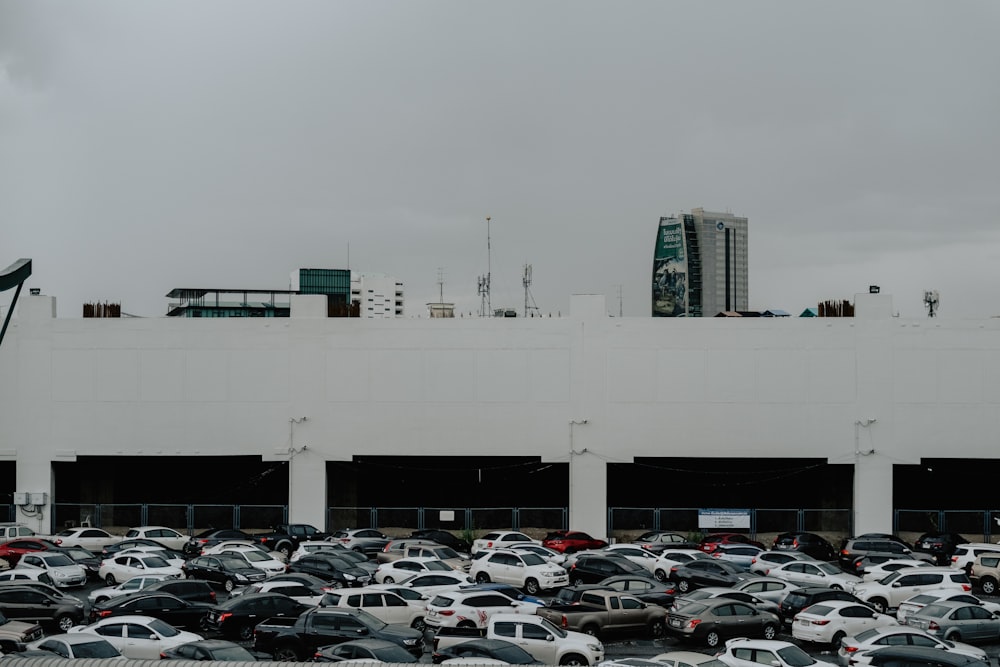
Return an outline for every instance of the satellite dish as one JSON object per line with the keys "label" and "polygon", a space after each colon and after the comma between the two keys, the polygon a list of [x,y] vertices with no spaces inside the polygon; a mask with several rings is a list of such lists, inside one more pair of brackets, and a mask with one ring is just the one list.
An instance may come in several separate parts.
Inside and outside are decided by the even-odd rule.
{"label": "satellite dish", "polygon": [[935,290],[929,290],[924,292],[924,299],[923,297],[924,304],[928,311],[928,317],[936,317],[939,301],[939,293]]}

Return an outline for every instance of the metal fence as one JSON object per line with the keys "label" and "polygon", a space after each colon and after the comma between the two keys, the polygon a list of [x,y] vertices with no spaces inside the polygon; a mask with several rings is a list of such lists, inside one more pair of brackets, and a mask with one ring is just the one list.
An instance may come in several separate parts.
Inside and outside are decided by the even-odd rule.
{"label": "metal fence", "polygon": [[915,510],[896,509],[894,513],[894,532],[919,534],[936,531],[959,533],[973,541],[992,541],[993,536],[1000,533],[1000,510],[981,509],[977,510],[939,510],[935,509]]}
{"label": "metal fence", "polygon": [[[750,536],[791,531],[806,531],[826,534],[835,538],[849,536],[852,528],[852,512],[848,509],[750,509]],[[609,507],[608,512],[608,534],[613,536],[641,531],[666,530],[694,536],[702,532],[698,527],[698,508],[645,508]]]}
{"label": "metal fence", "polygon": [[327,524],[330,529],[346,527],[367,528],[421,529],[434,528],[456,531],[472,531],[495,528],[509,528],[516,530],[552,531],[568,529],[568,508],[562,507],[553,508],[521,507],[487,508],[463,507],[442,508],[434,507],[415,507],[401,508],[373,507],[329,507],[327,513]]}
{"label": "metal fence", "polygon": [[68,527],[85,526],[99,527],[112,532],[119,532],[124,528],[147,525],[164,525],[191,533],[213,527],[231,527],[244,530],[265,530],[275,525],[287,522],[288,510],[286,505],[226,505],[204,504],[74,504],[58,503],[52,505],[51,529],[54,534]]}

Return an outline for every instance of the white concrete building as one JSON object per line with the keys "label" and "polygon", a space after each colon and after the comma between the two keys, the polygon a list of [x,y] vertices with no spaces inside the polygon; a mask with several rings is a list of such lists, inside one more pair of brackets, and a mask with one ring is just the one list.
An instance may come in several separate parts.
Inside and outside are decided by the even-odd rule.
{"label": "white concrete building", "polygon": [[326,318],[324,296],[292,295],[290,319],[56,319],[54,296],[23,296],[0,353],[0,461],[16,463],[16,491],[53,493],[53,464],[88,456],[190,457],[258,455],[269,461],[288,461],[290,519],[324,524],[326,461],[348,461],[356,454],[471,456],[504,453],[569,464],[569,524],[602,536],[606,531],[607,465],[640,457],[808,457],[854,466],[854,532],[891,530],[893,506],[893,467],[936,456],[992,460],[1000,455],[1000,320],[894,319],[889,295],[859,294],[856,318],[607,318],[604,296],[574,295],[569,318],[364,319]]}
{"label": "white concrete building", "polygon": [[351,301],[358,301],[360,305],[360,318],[395,318],[404,316],[404,291],[402,282],[386,274],[351,271]]}

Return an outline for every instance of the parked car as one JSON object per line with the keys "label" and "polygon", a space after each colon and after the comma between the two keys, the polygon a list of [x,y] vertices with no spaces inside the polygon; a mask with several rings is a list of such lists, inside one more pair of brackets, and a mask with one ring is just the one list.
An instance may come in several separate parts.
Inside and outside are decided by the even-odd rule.
{"label": "parked car", "polygon": [[855,635],[842,638],[838,647],[838,662],[843,667],[856,664],[868,664],[867,654],[883,646],[914,646],[935,649],[974,657],[989,665],[989,658],[984,650],[965,643],[948,641],[932,635],[924,631],[906,626],[895,625],[869,629]]}
{"label": "parked car", "polygon": [[75,597],[67,595],[44,584],[23,585],[16,582],[11,583],[0,585],[0,608],[5,616],[10,619],[40,624],[44,627],[54,627],[63,632],[85,621],[85,603]]}
{"label": "parked car", "polygon": [[994,595],[1000,587],[1000,553],[987,553],[977,557],[974,562],[970,571],[969,578],[972,584],[977,586],[987,595]]}
{"label": "parked car", "polygon": [[924,630],[933,635],[948,640],[970,642],[995,642],[1000,640],[1000,615],[991,612],[978,605],[954,601],[940,601],[925,606],[907,617],[907,626]]}
{"label": "parked car", "polygon": [[985,553],[990,554],[1000,554],[1000,544],[984,543],[968,543],[957,546],[951,558],[951,566],[960,569],[965,569],[967,574],[971,574],[972,566],[977,557]]}
{"label": "parked car", "polygon": [[25,554],[21,558],[18,565],[19,569],[35,569],[45,572],[50,578],[52,584],[58,588],[65,588],[83,586],[88,582],[87,570],[64,553],[56,551],[46,551]]}
{"label": "parked car", "polygon": [[83,632],[97,634],[109,642],[124,656],[131,659],[158,659],[161,651],[180,644],[201,640],[201,636],[193,633],[179,630],[158,619],[146,616],[118,616],[102,619],[88,626],[71,628],[69,632]]}
{"label": "parked car", "polygon": [[669,579],[670,572],[672,567],[698,559],[711,559],[709,555],[699,549],[686,549],[670,549],[662,550],[659,555],[653,569],[653,573],[656,579],[663,581]]}
{"label": "parked car", "polygon": [[959,545],[969,543],[967,539],[958,533],[933,531],[921,535],[913,544],[913,551],[926,553],[933,556],[938,565],[948,565],[951,561],[951,556]]}
{"label": "parked car", "polygon": [[932,567],[931,563],[924,561],[912,559],[894,559],[878,563],[868,564],[867,557],[862,560],[857,569],[858,575],[865,581],[877,581],[900,569],[916,567]]}
{"label": "parked car", "polygon": [[565,567],[567,559],[566,554],[561,553],[535,543],[512,543],[505,547],[514,551],[534,553],[548,562]]}
{"label": "parked car", "polygon": [[252,538],[268,550],[282,554],[282,562],[288,562],[292,554],[302,542],[326,540],[330,534],[317,528],[310,524],[298,523],[291,524],[280,524],[273,526],[271,532],[260,534],[255,534]]}
{"label": "parked car", "polygon": [[811,605],[823,602],[838,600],[862,603],[862,601],[849,592],[843,590],[824,587],[804,587],[790,591],[781,602],[779,614],[784,624],[789,624],[795,615]]}
{"label": "parked car", "polygon": [[610,553],[624,557],[644,567],[652,573],[655,569],[658,558],[652,551],[645,549],[638,545],[626,543],[624,544],[612,544],[604,548],[604,551]]}
{"label": "parked car", "polygon": [[779,605],[788,593],[799,587],[787,581],[770,577],[762,576],[764,577],[755,577],[744,581],[734,586],[733,590],[749,593],[763,599],[769,600]]}
{"label": "parked car", "polygon": [[746,535],[738,533],[724,532],[719,533],[715,533],[704,536],[699,543],[698,548],[704,552],[711,554],[717,548],[722,545],[735,544],[740,544],[756,546],[763,550],[766,547],[761,543],[753,540]]}
{"label": "parked car", "polygon": [[847,636],[852,636],[869,629],[890,626],[899,626],[895,618],[878,612],[866,605],[850,601],[832,600],[811,605],[795,615],[792,624],[792,635],[796,640],[814,643],[839,645],[841,639]]}
{"label": "parked car", "polygon": [[568,585],[570,576],[562,567],[548,562],[536,554],[506,550],[493,550],[491,553],[475,561],[469,571],[469,575],[473,577],[477,583],[497,582],[510,584],[524,589],[529,595],[536,595],[543,590],[549,590]]}
{"label": "parked car", "polygon": [[557,531],[549,532],[542,541],[542,546],[564,553],[572,553],[578,551],[590,549],[600,549],[608,546],[608,541],[593,537],[587,533],[580,531],[561,530]]}
{"label": "parked car", "polygon": [[312,607],[278,593],[249,593],[223,602],[208,611],[204,621],[204,626],[207,630],[219,633],[225,638],[245,641],[252,638],[254,627],[259,623],[272,618],[295,618]]}
{"label": "parked car", "polygon": [[426,627],[424,620],[427,600],[422,600],[420,605],[411,604],[396,592],[382,588],[367,587],[358,589],[341,590],[325,592],[318,606],[327,607],[356,608],[364,610],[386,623],[401,624],[423,631]]}
{"label": "parked car", "polygon": [[508,543],[530,543],[541,544],[541,540],[535,540],[523,533],[515,531],[492,531],[475,540],[472,545],[472,553],[476,553],[482,551],[497,548],[502,548],[506,547]]}
{"label": "parked car", "polygon": [[317,649],[312,658],[312,662],[339,662],[343,661],[378,662],[400,664],[417,662],[418,658],[396,643],[382,639],[364,638],[323,647]]}
{"label": "parked car", "polygon": [[860,577],[847,573],[830,563],[822,561],[793,561],[766,570],[766,576],[786,580],[800,586],[822,586],[850,590],[862,582]]}
{"label": "parked car", "polygon": [[443,571],[433,573],[419,574],[401,583],[403,587],[410,588],[419,592],[424,595],[429,597],[443,590],[456,590],[460,587],[473,584],[474,580],[466,573],[452,571],[448,572]]}
{"label": "parked car", "polygon": [[883,613],[896,608],[905,599],[926,590],[945,588],[961,592],[971,592],[971,584],[967,575],[963,572],[948,567],[914,567],[898,570],[875,582],[864,582],[854,586],[853,593],[859,598]]}
{"label": "parked car", "polygon": [[353,562],[326,552],[319,552],[303,557],[288,566],[288,572],[298,572],[310,574],[325,581],[334,588],[367,586],[371,581],[371,576],[368,571],[359,567]]}
{"label": "parked car", "polygon": [[233,539],[253,542],[252,536],[240,530],[232,529],[209,529],[191,537],[184,545],[182,550],[185,555],[189,556],[200,555],[205,548],[213,546],[221,541]]}
{"label": "parked car", "polygon": [[15,567],[23,554],[54,549],[58,549],[60,545],[57,542],[37,537],[31,537],[29,538],[17,538],[6,542],[0,545],[0,558],[6,561],[11,567]]}
{"label": "parked car", "polygon": [[243,559],[232,556],[197,556],[185,563],[182,569],[185,577],[204,580],[224,589],[228,592],[237,587],[264,580],[267,575],[263,570],[251,567]]}
{"label": "parked car", "polygon": [[335,531],[328,540],[332,542],[338,542],[352,550],[374,557],[376,553],[384,548],[391,538],[380,531],[368,528],[369,529],[343,529]]}
{"label": "parked car", "polygon": [[410,536],[412,538],[432,541],[449,547],[461,553],[470,553],[472,549],[471,543],[463,539],[456,536],[449,531],[437,529],[421,529],[412,532]]}
{"label": "parked car", "polygon": [[59,545],[67,547],[79,547],[84,548],[92,552],[99,553],[107,546],[121,541],[121,537],[113,535],[103,529],[90,527],[76,527],[65,529],[55,534]]}
{"label": "parked car", "polygon": [[608,555],[589,554],[580,557],[568,568],[569,582],[575,585],[593,583],[597,583],[611,576],[622,575],[632,575],[646,577],[653,577],[647,569],[623,557],[612,557]]}
{"label": "parked car", "polygon": [[327,592],[318,587],[312,588],[295,581],[276,581],[272,579],[257,583],[250,584],[242,589],[244,595],[250,593],[278,593],[308,606],[318,606]]}
{"label": "parked car", "polygon": [[135,576],[119,584],[99,588],[93,590],[88,593],[88,601],[92,604],[101,603],[119,595],[123,595],[141,590],[152,584],[168,578],[168,575],[158,574]]}
{"label": "parked car", "polygon": [[770,640],[758,640],[747,638],[735,638],[726,642],[725,650],[717,655],[718,660],[728,667],[759,667],[763,665],[770,667],[814,667],[827,664],[819,661],[812,657],[796,645],[784,641]]}
{"label": "parked car", "polygon": [[918,611],[928,604],[947,601],[963,602],[980,606],[992,613],[1000,613],[1000,604],[982,600],[970,593],[960,592],[953,589],[937,589],[923,592],[906,599],[898,605],[896,616],[898,621],[905,624],[907,617]]}
{"label": "parked car", "polygon": [[778,551],[789,551],[803,553],[817,560],[826,561],[833,561],[836,557],[837,551],[829,541],[817,534],[806,532],[786,532],[778,535],[774,538],[772,549]]}
{"label": "parked car", "polygon": [[449,660],[462,658],[473,659],[482,664],[486,661],[500,661],[506,664],[542,664],[536,658],[519,646],[508,640],[484,638],[475,638],[434,651],[432,655],[432,662],[436,665]]}
{"label": "parked car", "polygon": [[240,645],[227,640],[213,639],[207,639],[179,645],[161,651],[160,660],[180,660],[224,662],[250,662],[259,660],[257,655]]}
{"label": "parked car", "polygon": [[427,604],[424,623],[431,628],[448,627],[485,627],[490,616],[499,613],[514,613],[533,614],[539,606],[514,600],[501,594],[489,591],[454,591],[437,593]]}
{"label": "parked car", "polygon": [[904,665],[908,667],[983,667],[983,663],[978,658],[958,653],[952,653],[934,648],[918,646],[885,646],[866,653],[866,664],[876,667],[899,667]]}
{"label": "parked car", "polygon": [[840,566],[846,571],[853,572],[856,564],[861,558],[870,553],[880,553],[893,555],[897,557],[901,554],[908,554],[913,553],[909,546],[891,536],[877,537],[861,537],[847,539],[840,549],[837,557]]}
{"label": "parked car", "polygon": [[665,531],[647,531],[632,541],[635,544],[654,553],[658,554],[666,549],[698,549],[698,543],[690,540],[685,536],[675,532]]}
{"label": "parked car", "polygon": [[148,539],[169,549],[177,551],[183,551],[184,545],[188,542],[189,537],[172,528],[161,526],[141,526],[130,528],[125,534],[125,539]]}
{"label": "parked car", "polygon": [[672,582],[661,582],[644,576],[624,575],[616,575],[607,578],[594,585],[604,587],[634,596],[643,602],[668,608],[673,604],[676,594],[676,585]]}
{"label": "parked car", "polygon": [[158,556],[125,553],[102,561],[98,575],[109,586],[113,586],[117,583],[142,575],[161,575],[165,577],[180,577],[184,573],[183,569],[171,565],[165,560]]}
{"label": "parked car", "polygon": [[438,571],[454,571],[453,567],[446,563],[435,558],[425,557],[407,557],[378,565],[373,578],[378,583],[393,583],[410,578],[419,573]]}
{"label": "parked car", "polygon": [[[164,546],[153,540],[145,538],[127,538],[103,548],[100,553],[102,558],[106,559],[124,551],[132,550],[137,547],[158,547],[162,548]],[[187,555],[182,548],[182,553]]]}
{"label": "parked car", "polygon": [[448,564],[453,570],[468,571],[471,565],[471,561],[470,557],[459,553],[450,547],[434,543],[429,544],[411,544],[406,547],[404,555],[408,558],[433,558]]}
{"label": "parked car", "polygon": [[723,598],[693,602],[677,609],[670,611],[667,623],[668,632],[679,639],[696,641],[712,648],[718,647],[724,639],[735,636],[774,639],[778,633],[781,624],[778,616],[772,613],[760,611],[745,603]]}
{"label": "parked car", "polygon": [[792,551],[764,550],[752,559],[749,569],[752,573],[765,576],[770,569],[793,561],[816,560],[804,552]]}
{"label": "parked car", "polygon": [[219,554],[225,556],[233,556],[242,559],[249,567],[259,569],[264,571],[268,577],[272,577],[276,575],[284,573],[286,569],[285,563],[273,557],[268,553],[263,552],[257,549],[247,547],[240,549],[228,549]]}
{"label": "parked car", "polygon": [[726,664],[717,659],[714,653],[701,653],[693,651],[683,651],[670,651],[653,656],[651,660],[658,664],[654,667],[725,667]]}
{"label": "parked car", "polygon": [[50,656],[56,656],[68,659],[93,659],[111,662],[125,660],[119,650],[101,636],[92,633],[80,632],[53,635],[30,643],[25,646],[28,651],[41,651]]}
{"label": "parked car", "polygon": [[212,603],[216,602],[217,596],[212,584],[207,581],[194,579],[181,579],[169,577],[161,581],[152,583],[144,587],[143,590],[166,592],[185,600]]}
{"label": "parked car", "polygon": [[110,599],[92,606],[89,616],[90,623],[107,617],[130,615],[142,615],[158,618],[177,628],[198,630],[209,612],[214,608],[211,604],[187,601],[165,592],[153,591],[138,591]]}
{"label": "parked car", "polygon": [[737,565],[742,570],[749,571],[752,563],[764,550],[758,547],[750,545],[721,545],[712,552],[712,557],[721,560]]}
{"label": "parked car", "polygon": [[690,591],[682,596],[676,598],[672,608],[678,609],[687,604],[703,600],[724,598],[743,602],[760,611],[766,611],[778,615],[780,604],[767,600],[746,592],[724,587],[704,587]]}
{"label": "parked car", "polygon": [[677,583],[678,590],[683,594],[698,587],[711,586],[731,587],[750,578],[749,573],[730,563],[710,559],[708,560],[694,560],[671,568],[669,578]]}
{"label": "parked car", "polygon": [[[291,554],[288,559],[288,563],[292,563],[298,561],[302,556],[325,551],[340,555],[346,553],[357,553],[348,549],[339,543],[336,543],[325,540],[311,541],[300,542],[297,548]],[[378,562],[388,562],[396,558],[386,558],[385,561],[381,560]],[[380,557],[384,552],[379,552]],[[398,557],[402,557],[401,552]]]}

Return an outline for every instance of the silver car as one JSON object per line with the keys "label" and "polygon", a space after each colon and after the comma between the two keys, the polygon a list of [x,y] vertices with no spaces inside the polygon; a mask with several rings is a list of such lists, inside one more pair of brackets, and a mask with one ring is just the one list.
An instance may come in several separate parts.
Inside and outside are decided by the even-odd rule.
{"label": "silver car", "polygon": [[975,642],[995,642],[1000,640],[1000,615],[991,612],[976,604],[954,601],[931,603],[907,617],[907,626],[925,630],[930,634],[947,640]]}
{"label": "silver car", "polygon": [[989,663],[986,652],[979,648],[959,642],[954,642],[936,637],[922,630],[905,626],[887,626],[865,630],[852,637],[842,638],[838,647],[838,663],[844,667],[853,664],[869,664],[868,652],[886,646],[913,646],[938,649],[958,654],[967,655]]}

